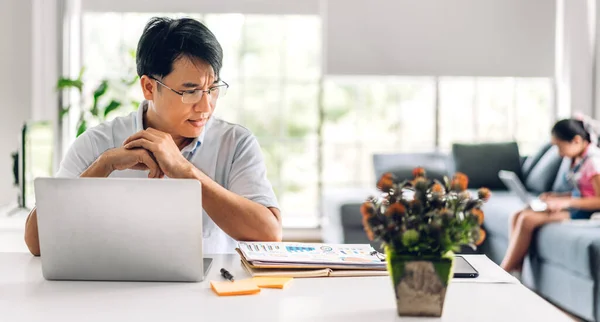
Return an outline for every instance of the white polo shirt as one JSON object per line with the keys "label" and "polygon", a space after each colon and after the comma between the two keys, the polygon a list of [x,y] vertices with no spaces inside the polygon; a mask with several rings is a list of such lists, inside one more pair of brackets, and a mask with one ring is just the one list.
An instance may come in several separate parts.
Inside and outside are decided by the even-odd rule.
{"label": "white polo shirt", "polygon": [[[205,174],[228,190],[264,206],[279,208],[273,189],[266,175],[266,168],[259,144],[250,131],[240,125],[232,124],[216,118],[211,117],[200,136],[182,150],[183,156]],[[87,130],[75,140],[61,163],[57,176],[73,178],[79,177],[101,154],[107,150],[122,146],[124,141],[136,132],[143,130],[143,116],[150,102],[144,100],[136,112],[124,117],[120,117]],[[203,209],[203,249],[205,254],[224,253],[231,253],[235,251],[236,241],[220,229]],[[148,171],[126,170],[113,172],[109,177],[147,178]]]}

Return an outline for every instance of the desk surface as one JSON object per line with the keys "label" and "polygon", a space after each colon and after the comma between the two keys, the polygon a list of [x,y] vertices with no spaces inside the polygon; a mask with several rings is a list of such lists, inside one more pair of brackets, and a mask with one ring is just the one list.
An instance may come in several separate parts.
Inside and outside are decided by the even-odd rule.
{"label": "desk surface", "polygon": [[[478,321],[572,321],[566,315],[520,284],[515,282],[493,283],[453,282],[448,289],[443,318],[400,318],[396,316],[395,298],[389,277],[331,278],[296,279],[284,290],[264,289],[257,295],[229,297],[217,297],[210,288],[208,280],[221,280],[218,270],[222,267],[228,268],[237,279],[249,276],[241,267],[238,255],[213,255],[214,261],[206,281],[198,283],[77,282],[47,281],[42,278],[40,259],[24,253],[0,253],[0,310],[3,321],[163,321],[342,321]],[[500,269],[484,256],[465,256],[484,276],[488,269]]]}

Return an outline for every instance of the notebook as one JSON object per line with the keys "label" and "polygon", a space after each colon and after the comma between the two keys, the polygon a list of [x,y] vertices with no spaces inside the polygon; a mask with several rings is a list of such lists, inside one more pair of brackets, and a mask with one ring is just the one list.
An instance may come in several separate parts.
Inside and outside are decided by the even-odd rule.
{"label": "notebook", "polygon": [[293,278],[289,277],[255,277],[251,279],[253,280],[259,288],[269,288],[282,289],[289,285]]}
{"label": "notebook", "polygon": [[254,277],[266,276],[291,277],[305,278],[311,277],[360,276],[381,276],[388,275],[385,262],[381,260],[381,255],[369,245],[363,244],[327,244],[305,243],[274,243],[252,242],[239,242],[237,251],[240,255],[243,266]]}
{"label": "notebook", "polygon": [[388,270],[355,270],[349,269],[335,270],[328,268],[270,268],[258,268],[254,267],[243,259],[242,260],[243,266],[252,277],[281,277],[304,278],[327,277],[349,277],[372,276],[388,276]]}

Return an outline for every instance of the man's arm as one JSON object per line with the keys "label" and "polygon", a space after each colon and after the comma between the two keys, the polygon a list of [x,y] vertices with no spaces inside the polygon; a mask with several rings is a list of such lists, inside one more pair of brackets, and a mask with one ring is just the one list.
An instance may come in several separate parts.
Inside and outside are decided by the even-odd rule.
{"label": "man's arm", "polygon": [[224,184],[227,188],[220,185],[183,157],[171,135],[152,128],[148,128],[129,137],[123,144],[126,149],[142,148],[152,152],[163,172],[170,178],[189,178],[199,180],[202,185],[202,202],[204,210],[223,231],[236,240],[259,241],[280,241],[282,237],[281,221],[276,199],[266,174],[266,168],[258,142],[254,136],[248,135],[239,141],[234,149],[234,154],[228,181]]}
{"label": "man's arm", "polygon": [[191,171],[190,178],[194,178],[200,181],[202,185],[202,205],[206,212],[220,228],[234,239],[242,241],[281,241],[282,237],[281,216],[278,208],[269,208],[234,193],[224,188],[195,167],[191,167]]}
{"label": "man's arm", "polygon": [[[36,256],[40,256],[40,251],[38,231],[37,218],[37,211],[35,207],[29,215],[26,221],[25,230],[25,242],[31,253]],[[104,158],[100,157],[97,161],[93,163],[87,170],[82,173],[80,177],[108,177],[112,171],[106,164]]]}
{"label": "man's arm", "polygon": [[[87,169],[80,174],[79,177],[98,177],[103,178],[107,177],[115,170],[133,169],[138,170],[149,170],[148,178],[161,178],[163,174],[149,152],[142,149],[130,150],[126,150],[122,148],[117,148],[106,151],[95,160],[91,164]],[[34,208],[28,217],[26,222],[25,233],[25,241],[30,251],[33,255],[40,256],[40,251],[37,221],[37,210]],[[77,173],[82,172],[75,166],[76,169],[70,170],[70,175],[77,177]]]}

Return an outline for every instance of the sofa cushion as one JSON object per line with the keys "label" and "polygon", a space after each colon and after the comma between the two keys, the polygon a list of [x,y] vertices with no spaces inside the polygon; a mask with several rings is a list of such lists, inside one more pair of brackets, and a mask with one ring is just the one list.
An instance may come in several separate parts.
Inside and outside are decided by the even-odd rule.
{"label": "sofa cushion", "polygon": [[470,180],[469,186],[473,188],[485,187],[496,190],[506,190],[505,186],[499,178],[497,173],[501,170],[506,170],[515,172],[521,178],[521,162],[518,147],[516,142],[509,142],[507,143],[464,144],[453,144],[452,152],[455,170],[466,174]]}
{"label": "sofa cushion", "polygon": [[527,178],[531,170],[548,150],[552,147],[551,143],[547,143],[542,146],[537,152],[526,158],[522,165],[522,172],[523,178]]}
{"label": "sofa cushion", "polygon": [[360,203],[349,203],[341,206],[341,221],[343,232],[343,243],[352,244],[369,244],[379,251],[383,251],[383,249],[380,242],[374,241],[369,241],[366,233],[364,230],[362,222],[362,216],[360,213]]}
{"label": "sofa cushion", "polygon": [[[591,256],[594,251],[598,252],[598,244],[600,244],[600,227],[588,226],[577,226],[566,223],[553,223],[542,226],[538,231],[533,241],[531,249],[535,255],[545,261],[562,267],[567,270],[578,273],[584,276],[593,277]],[[598,270],[597,266],[594,270]]]}
{"label": "sofa cushion", "polygon": [[390,172],[394,174],[397,178],[402,180],[407,179],[412,179],[412,170],[416,167],[423,167],[427,172],[427,177],[431,179],[436,179],[442,181],[444,176],[449,176],[449,156],[441,153],[420,153],[408,154],[377,154],[373,155],[373,162],[376,181],[380,178],[383,173]]}
{"label": "sofa cushion", "polygon": [[362,216],[360,212],[361,203],[348,203],[350,204],[345,204],[341,206],[340,212],[341,216],[341,224],[344,229],[348,227],[351,228],[363,228],[362,221]]}
{"label": "sofa cushion", "polygon": [[553,146],[547,151],[531,169],[524,183],[527,189],[535,193],[541,193],[551,190],[556,178],[557,173],[562,162],[562,157],[559,155],[557,146]]}
{"label": "sofa cushion", "polygon": [[483,225],[488,234],[497,237],[501,237],[508,241],[509,235],[509,218],[517,212],[525,208],[525,206],[519,198],[511,192],[505,191],[492,191],[492,195],[488,202],[482,208],[485,215]]}
{"label": "sofa cushion", "polygon": [[[522,281],[524,285],[535,291],[544,298],[560,306],[560,308],[576,315],[586,321],[598,321],[594,318],[595,304],[595,284],[593,278],[583,276],[561,266],[546,261],[533,256],[529,256],[524,265],[522,275]],[[573,321],[581,321],[583,320],[577,319]]]}

